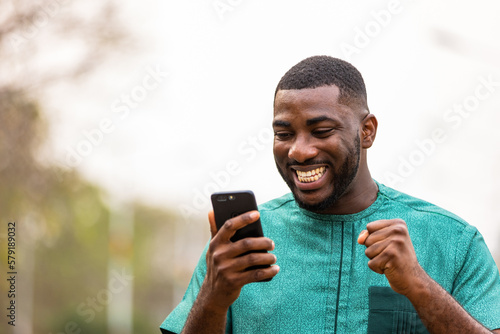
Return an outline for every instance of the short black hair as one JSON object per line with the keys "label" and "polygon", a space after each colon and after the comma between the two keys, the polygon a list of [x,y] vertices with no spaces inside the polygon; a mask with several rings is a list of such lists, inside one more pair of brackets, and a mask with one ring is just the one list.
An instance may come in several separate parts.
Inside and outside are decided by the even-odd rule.
{"label": "short black hair", "polygon": [[313,56],[303,60],[288,70],[278,83],[275,93],[275,98],[278,90],[287,90],[313,88],[334,85],[338,87],[340,92],[339,98],[339,102],[348,105],[353,105],[368,110],[366,88],[361,73],[351,64],[343,60],[329,56],[322,55],[320,56]]}

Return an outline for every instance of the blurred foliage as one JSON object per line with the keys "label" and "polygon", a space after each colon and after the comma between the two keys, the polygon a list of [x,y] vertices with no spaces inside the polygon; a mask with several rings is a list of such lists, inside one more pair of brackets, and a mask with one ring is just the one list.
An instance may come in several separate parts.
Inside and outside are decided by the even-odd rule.
{"label": "blurred foliage", "polygon": [[[9,221],[15,221],[17,225],[17,246],[16,259],[19,276],[25,278],[31,274],[23,270],[23,257],[27,261],[26,255],[19,252],[20,243],[30,244],[34,251],[34,281],[33,320],[35,332],[48,332],[56,322],[61,320],[60,315],[76,308],[75,302],[84,300],[106,285],[107,278],[108,224],[109,211],[103,203],[100,190],[82,179],[76,172],[67,172],[63,174],[57,168],[42,166],[35,160],[36,150],[47,129],[41,118],[38,105],[21,91],[10,91],[5,87],[0,94],[0,154],[2,161],[0,172],[0,209],[3,226]],[[7,272],[6,246],[1,248],[2,273]],[[0,282],[2,296],[7,295],[7,281]],[[17,297],[24,292],[18,281]],[[97,323],[105,323],[104,314]]]}
{"label": "blurred foliage", "polygon": [[[133,232],[131,240],[119,233],[110,236],[110,220],[122,214],[109,205],[110,196],[97,186],[87,181],[75,170],[62,169],[49,161],[40,162],[38,152],[51,128],[44,116],[43,91],[52,85],[62,82],[77,82],[80,77],[99,70],[101,61],[118,53],[123,46],[132,43],[119,17],[116,3],[111,1],[91,2],[74,2],[50,0],[31,1],[21,0],[0,2],[0,110],[0,215],[2,230],[0,234],[0,270],[3,276],[8,271],[6,239],[7,223],[14,220],[17,224],[16,245],[16,268],[19,272],[16,295],[18,310],[16,326],[26,333],[63,333],[69,329],[82,333],[109,333],[105,304],[94,308],[95,317],[84,316],[79,309],[108,288],[110,262],[118,260],[120,264],[131,269],[133,277],[133,333],[159,332],[158,326],[178,301],[190,276],[193,262],[176,256],[181,241],[181,249],[190,248],[195,242],[194,252],[198,254],[209,233],[201,233],[201,239],[186,237],[179,242],[175,236],[198,229],[198,225],[187,226],[168,209],[150,207],[137,202],[124,204],[133,214]],[[4,278],[0,283],[1,307],[6,310],[8,283]],[[0,324],[0,332],[7,333],[10,328],[4,319]],[[31,319],[22,318],[20,313],[30,315]],[[78,50],[77,55],[67,51]]]}

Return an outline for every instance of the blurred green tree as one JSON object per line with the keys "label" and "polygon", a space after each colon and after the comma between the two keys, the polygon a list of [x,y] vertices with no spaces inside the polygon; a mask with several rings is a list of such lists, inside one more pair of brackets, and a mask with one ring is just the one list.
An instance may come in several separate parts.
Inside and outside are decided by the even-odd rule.
{"label": "blurred green tree", "polygon": [[[64,170],[45,160],[41,161],[39,151],[51,127],[44,115],[44,90],[62,82],[75,82],[85,75],[99,71],[102,62],[133,42],[127,35],[127,30],[119,16],[118,3],[111,1],[90,3],[58,0],[18,0],[0,2],[0,112],[0,208],[1,230],[0,268],[2,275],[8,271],[5,241],[8,222],[15,221],[17,225],[16,246],[16,268],[19,272],[16,299],[18,315],[16,327],[21,333],[109,333],[106,307],[110,298],[108,287],[110,279],[109,264],[110,255],[132,263],[134,333],[154,332],[178,299],[179,285],[183,291],[190,274],[183,258],[173,257],[176,252],[175,231],[193,228],[182,226],[179,218],[168,209],[153,208],[139,203],[131,203],[135,233],[132,240],[120,240],[119,236],[109,237],[110,217],[114,214],[107,203],[106,195],[99,187],[83,179],[76,170]],[[7,280],[0,280],[1,308],[7,308]],[[7,333],[10,328],[5,320],[0,323],[0,332]],[[79,50],[75,57],[72,50]]]}

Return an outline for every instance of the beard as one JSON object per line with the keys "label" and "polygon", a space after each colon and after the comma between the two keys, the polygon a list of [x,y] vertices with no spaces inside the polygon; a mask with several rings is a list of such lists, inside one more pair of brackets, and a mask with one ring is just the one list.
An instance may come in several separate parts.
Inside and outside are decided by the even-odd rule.
{"label": "beard", "polygon": [[[355,145],[348,153],[345,161],[336,171],[330,162],[320,161],[312,161],[309,163],[298,164],[300,163],[294,163],[295,165],[322,164],[327,164],[333,174],[333,191],[324,199],[318,203],[307,203],[301,200],[297,193],[299,193],[295,185],[294,180],[290,177],[276,164],[279,172],[291,191],[298,206],[309,211],[320,213],[325,211],[334,206],[347,190],[357,174],[359,167],[361,149],[359,135],[357,135],[355,141]],[[292,163],[287,163],[287,169]]]}

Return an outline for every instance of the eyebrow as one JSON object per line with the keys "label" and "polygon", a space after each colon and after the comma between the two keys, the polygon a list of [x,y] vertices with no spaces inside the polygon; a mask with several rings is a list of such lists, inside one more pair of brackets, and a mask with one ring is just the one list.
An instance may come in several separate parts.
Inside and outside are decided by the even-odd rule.
{"label": "eyebrow", "polygon": [[273,122],[273,127],[291,127],[291,126],[290,122],[279,120],[277,120]]}
{"label": "eyebrow", "polygon": [[335,122],[335,120],[327,116],[321,116],[317,117],[314,118],[306,120],[306,125],[309,126],[325,121],[330,121]]}
{"label": "eyebrow", "polygon": [[[319,117],[312,118],[307,120],[306,123],[307,126],[315,125],[316,124],[325,121],[330,121],[335,122],[335,120],[327,116],[317,116]],[[273,123],[273,127],[284,127],[286,128],[291,127],[291,123],[287,121],[279,120],[275,120]]]}

